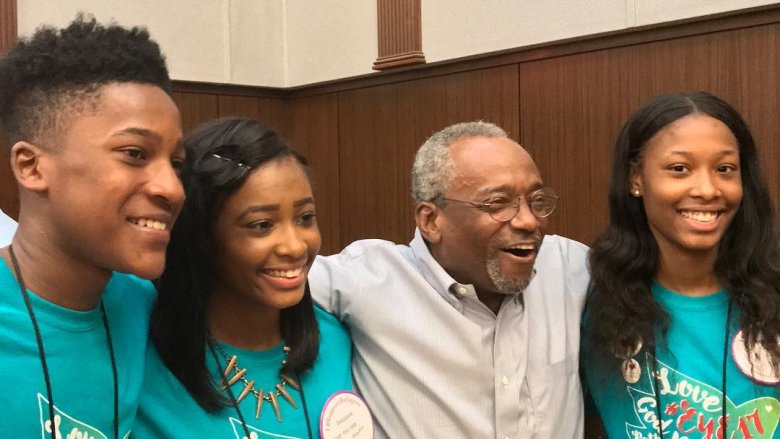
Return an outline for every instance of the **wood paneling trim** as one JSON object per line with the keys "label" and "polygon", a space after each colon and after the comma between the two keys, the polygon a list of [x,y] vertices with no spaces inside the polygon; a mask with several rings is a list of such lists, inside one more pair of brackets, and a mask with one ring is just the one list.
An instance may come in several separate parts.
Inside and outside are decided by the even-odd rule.
{"label": "wood paneling trim", "polygon": [[375,73],[295,87],[287,88],[290,94],[287,98],[292,98],[357,89],[418,79],[520,63],[573,54],[640,44],[656,41],[681,38],[771,24],[780,22],[780,3],[747,9],[639,27],[631,28],[518,48],[421,65],[403,67],[393,71]]}
{"label": "wood paneling trim", "polygon": [[424,53],[417,51],[379,58],[378,58],[372,67],[376,70],[383,70],[417,64],[426,62],[425,61]]}
{"label": "wood paneling trim", "polygon": [[421,4],[420,0],[377,0],[378,40],[378,57],[373,66],[374,70],[382,70],[417,64],[426,63],[422,48]]}
{"label": "wood paneling trim", "polygon": [[286,98],[290,94],[288,90],[284,88],[264,87],[214,83],[192,81],[174,80],[172,86],[174,92],[240,96],[278,98]]}
{"label": "wood paneling trim", "polygon": [[390,84],[457,73],[536,61],[544,59],[673,39],[780,23],[780,3],[746,9],[652,25],[637,27],[517,48],[426,64],[400,67],[396,70],[380,72],[288,88],[259,87],[184,81],[174,81],[174,90],[185,92],[292,99]]}
{"label": "wood paneling trim", "polygon": [[4,53],[14,45],[17,39],[17,0],[0,0],[0,54]]}

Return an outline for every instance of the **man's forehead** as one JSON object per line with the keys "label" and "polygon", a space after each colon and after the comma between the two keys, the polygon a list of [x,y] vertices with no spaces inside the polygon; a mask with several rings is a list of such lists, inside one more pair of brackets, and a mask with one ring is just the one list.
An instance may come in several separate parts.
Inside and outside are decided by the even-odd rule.
{"label": "man's forehead", "polygon": [[483,154],[506,156],[524,156],[531,160],[530,156],[527,152],[521,145],[509,138],[503,137],[494,137],[477,136],[473,137],[465,137],[457,140],[450,145],[450,154],[454,157],[463,155],[468,156]]}
{"label": "man's forehead", "polygon": [[541,187],[541,179],[537,167],[528,153],[519,144],[507,138],[473,137],[459,140],[451,145],[451,156],[453,167],[452,185],[472,188],[507,187],[513,188],[512,192],[529,190],[533,187]]}
{"label": "man's forehead", "polygon": [[450,156],[455,167],[464,171],[499,165],[518,167],[527,170],[532,168],[536,171],[536,166],[532,158],[522,146],[510,139],[499,137],[469,137],[454,142],[450,147]]}

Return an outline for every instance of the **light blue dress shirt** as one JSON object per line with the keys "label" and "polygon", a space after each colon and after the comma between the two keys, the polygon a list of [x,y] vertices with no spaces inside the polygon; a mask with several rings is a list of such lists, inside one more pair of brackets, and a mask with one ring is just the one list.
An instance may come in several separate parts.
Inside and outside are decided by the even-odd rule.
{"label": "light blue dress shirt", "polygon": [[517,296],[507,296],[497,315],[480,302],[472,285],[459,284],[435,261],[418,231],[409,246],[378,240],[356,241],[337,255],[317,258],[310,273],[310,286],[314,299],[348,326],[353,340],[353,374],[356,385],[368,404],[376,420],[376,437],[403,438],[581,438],[583,434],[583,403],[578,371],[580,319],[589,279],[586,262],[588,249],[583,244],[557,236],[546,236],[535,264],[537,274],[523,293],[524,306]]}

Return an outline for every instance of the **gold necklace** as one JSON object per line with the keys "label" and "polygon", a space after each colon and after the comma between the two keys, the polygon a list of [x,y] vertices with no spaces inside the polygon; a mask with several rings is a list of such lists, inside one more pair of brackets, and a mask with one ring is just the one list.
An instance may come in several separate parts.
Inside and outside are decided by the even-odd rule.
{"label": "gold necklace", "polygon": [[[225,390],[240,381],[245,386],[236,399],[236,406],[251,393],[257,398],[255,414],[255,419],[259,419],[262,406],[264,400],[270,402],[273,408],[278,422],[282,423],[282,419],[278,402],[278,397],[282,397],[295,409],[299,408],[286,388],[288,384],[297,391],[300,392],[300,385],[293,379],[287,375],[279,372],[280,382],[275,385],[274,389],[265,393],[262,388],[255,388],[255,380],[251,380],[247,378],[247,369],[239,367],[237,355],[228,356],[215,341],[217,340],[212,340],[214,345],[217,350],[223,357],[226,363],[225,369],[222,375],[222,389]],[[287,363],[286,358],[291,350],[287,345],[283,349],[285,354],[285,358],[281,363],[282,367]]]}

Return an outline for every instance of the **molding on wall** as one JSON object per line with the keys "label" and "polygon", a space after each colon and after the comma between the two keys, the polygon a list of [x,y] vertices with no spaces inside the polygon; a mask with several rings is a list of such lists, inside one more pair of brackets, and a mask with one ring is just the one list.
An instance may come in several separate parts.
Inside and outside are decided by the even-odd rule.
{"label": "molding on wall", "polygon": [[277,98],[286,99],[290,94],[288,89],[282,88],[251,86],[192,81],[172,80],[172,88],[174,92],[225,95],[273,98]]}
{"label": "molding on wall", "polygon": [[174,81],[174,90],[190,92],[289,99],[376,86],[450,74],[571,55],[672,39],[676,39],[772,24],[780,22],[780,3],[752,8],[638,27],[579,37],[432,63],[400,67],[391,71],[380,72],[300,86],[285,88],[260,87],[180,81]]}
{"label": "molding on wall", "polygon": [[421,0],[377,0],[378,57],[372,68],[376,70],[383,70],[424,63],[425,59],[422,48]]}

